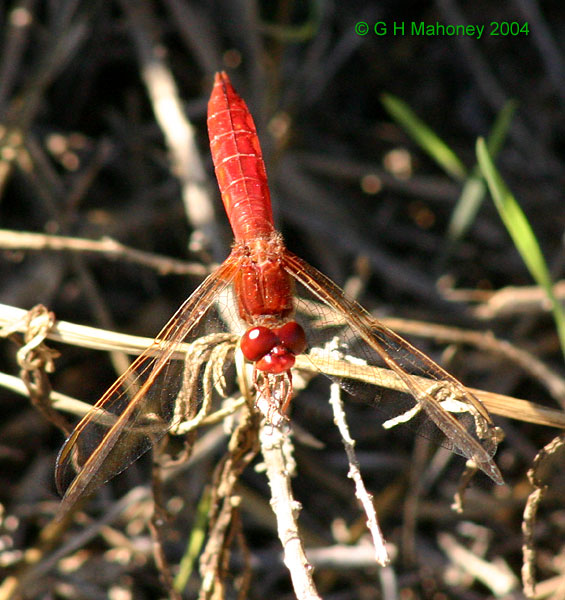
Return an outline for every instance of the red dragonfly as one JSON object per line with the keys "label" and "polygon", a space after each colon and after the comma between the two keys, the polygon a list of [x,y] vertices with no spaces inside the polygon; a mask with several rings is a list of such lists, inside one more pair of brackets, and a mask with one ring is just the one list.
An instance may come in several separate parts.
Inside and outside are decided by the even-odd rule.
{"label": "red dragonfly", "polygon": [[[320,349],[337,339],[345,355],[364,359],[353,363],[337,380],[351,394],[375,400],[379,398],[379,379],[375,368],[373,377],[359,376],[364,365],[390,369],[405,391],[394,393],[389,408],[384,398],[377,402],[392,414],[400,415],[399,420],[423,420],[442,437],[441,443],[476,463],[496,484],[504,481],[492,458],[497,446],[496,430],[485,408],[465,387],[429,358],[386,327],[374,320],[359,304],[346,298],[341,289],[324,275],[285,248],[281,235],[275,230],[265,167],[253,119],[244,101],[235,92],[226,73],[217,73],[208,107],[208,127],[213,160],[222,198],[235,238],[232,251],[222,265],[202,283],[173,316],[149,348],[144,351],[77,425],[60,452],[55,476],[60,490],[68,486],[60,509],[63,514],[81,497],[123,470],[172,428],[196,413],[206,381],[222,379],[217,373],[212,380],[205,363],[212,358],[193,342],[206,338],[213,349],[215,340],[229,340],[232,352],[218,352],[224,362],[234,355],[233,329],[238,330],[238,346],[247,364],[253,365],[251,378],[266,418],[276,426],[284,420],[292,395],[292,369],[299,354],[310,358],[324,372]],[[186,357],[185,348],[190,347],[193,364]],[[179,398],[184,401],[185,411],[179,410]],[[224,337],[209,337],[224,331]]]}

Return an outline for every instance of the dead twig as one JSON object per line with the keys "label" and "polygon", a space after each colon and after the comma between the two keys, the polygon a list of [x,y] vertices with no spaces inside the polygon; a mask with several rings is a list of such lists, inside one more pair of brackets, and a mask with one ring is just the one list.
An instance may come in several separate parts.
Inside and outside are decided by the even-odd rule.
{"label": "dead twig", "polygon": [[372,495],[368,493],[362,477],[359,464],[355,452],[355,442],[351,437],[345,414],[341,397],[341,389],[337,384],[333,383],[331,387],[330,400],[334,415],[334,421],[339,430],[349,463],[349,468],[348,477],[352,479],[355,485],[355,494],[367,516],[367,527],[372,537],[375,550],[375,558],[377,563],[382,566],[386,566],[390,560],[385,544],[384,538],[379,525]]}
{"label": "dead twig", "polygon": [[491,590],[496,597],[504,596],[510,593],[518,587],[518,581],[506,562],[501,559],[488,560],[479,556],[459,543],[453,535],[446,533],[440,533],[438,537],[439,544],[454,565],[456,565],[464,572],[479,580]]}
{"label": "dead twig", "polygon": [[422,322],[400,319],[388,318],[381,321],[392,329],[403,334],[411,335],[428,338],[443,343],[467,344],[511,361],[518,365],[521,369],[547,388],[551,395],[561,406],[565,408],[565,380],[558,374],[553,371],[534,355],[506,341],[497,338],[490,332],[464,330],[459,328]]}
{"label": "dead twig", "polygon": [[0,229],[0,248],[7,250],[40,251],[66,251],[80,253],[100,253],[108,258],[127,261],[153,269],[162,275],[184,275],[205,276],[210,273],[213,267],[207,268],[197,263],[188,263],[183,261],[128,247],[113,239],[108,237],[98,240],[29,232],[24,232]]}
{"label": "dead twig", "polygon": [[[245,411],[239,424],[231,437],[228,447],[228,453],[216,468],[214,476],[211,506],[209,513],[209,532],[208,539],[200,560],[200,571],[202,579],[199,597],[201,600],[224,597],[227,566],[231,552],[231,542],[239,538],[237,530],[240,521],[236,515],[239,509],[239,498],[233,491],[241,473],[255,457],[258,451],[258,415]],[[244,557],[246,552],[243,547]]]}
{"label": "dead twig", "polygon": [[565,435],[559,435],[543,448],[535,457],[532,468],[528,472],[528,478],[531,484],[535,489],[529,496],[524,511],[522,530],[524,538],[523,549],[522,581],[525,595],[529,598],[536,598],[535,564],[534,531],[537,513],[540,504],[549,487],[549,482],[555,470],[560,470],[565,452]]}
{"label": "dead twig", "polygon": [[148,498],[148,489],[141,487],[136,487],[119,500],[107,511],[103,517],[75,535],[67,542],[63,544],[53,553],[47,555],[47,552],[59,538],[65,528],[61,523],[54,523],[53,521],[44,528],[39,545],[34,548],[29,548],[25,556],[25,560],[16,574],[6,578],[0,586],[0,600],[9,600],[17,597],[18,591],[34,581],[46,576],[62,558],[82,547],[97,536],[103,528],[117,519],[126,508]]}
{"label": "dead twig", "polygon": [[292,445],[289,436],[288,428],[284,426],[278,427],[264,424],[261,428],[260,435],[261,449],[271,492],[271,505],[277,519],[277,526],[278,536],[284,549],[284,562],[291,575],[294,591],[298,600],[315,599],[320,598],[312,577],[313,570],[307,558],[299,531],[297,521],[300,505],[293,497],[290,479],[295,467],[290,449]]}
{"label": "dead twig", "polygon": [[156,28],[151,25],[157,20],[151,13],[151,5],[134,2],[130,0],[120,0],[128,17],[131,31],[146,88],[156,119],[160,126],[170,152],[172,171],[180,181],[183,201],[188,222],[192,224],[194,231],[191,237],[190,247],[193,252],[201,252],[208,245],[221,238],[216,225],[214,206],[210,185],[196,141],[195,129],[186,117],[183,109],[179,91],[172,73],[165,59],[162,46],[154,35]]}
{"label": "dead twig", "polygon": [[[531,402],[503,395],[472,388],[468,388],[484,405],[489,412],[510,418],[560,428],[565,428],[565,415],[562,411],[546,408]],[[311,355],[297,357],[296,365],[298,369],[312,370],[312,365],[319,365],[318,370],[330,376],[339,377],[348,377],[350,372],[350,366],[347,362],[330,359],[324,354],[323,360]],[[382,387],[403,392],[407,392],[405,385],[388,369],[366,365],[367,366],[356,365],[356,378],[360,381],[374,382],[376,378]]]}
{"label": "dead twig", "polygon": [[[153,339],[112,332],[102,329],[79,325],[63,321],[55,321],[46,338],[82,347],[101,350],[119,350],[134,355],[139,354],[153,343]],[[549,408],[524,400],[491,392],[469,388],[479,399],[491,413],[514,419],[562,429],[565,429],[565,415],[562,411]],[[330,376],[341,377],[348,375],[349,365],[344,361],[324,359],[317,368],[315,356],[297,356],[296,368],[311,373],[323,372]],[[373,383],[376,374],[383,387],[406,392],[404,385],[387,369],[370,366],[356,368],[360,379]],[[6,305],[0,304],[0,328],[8,327],[10,332],[26,332],[25,318],[27,311]],[[9,376],[0,373],[0,384],[4,383],[19,394],[22,388]],[[179,346],[177,358],[182,359],[188,350],[188,345]],[[57,400],[64,406],[69,406],[69,398],[58,393]],[[83,414],[83,407],[81,403],[75,405],[78,414]],[[72,413],[73,403],[79,401],[70,401]]]}
{"label": "dead twig", "polygon": [[[472,309],[473,316],[482,320],[493,320],[499,318],[547,313],[550,311],[546,292],[538,286],[507,286],[497,290],[467,289],[442,289],[442,295],[451,302],[475,303],[479,304]],[[559,281],[553,285],[553,293],[558,300],[565,301],[565,281]]]}

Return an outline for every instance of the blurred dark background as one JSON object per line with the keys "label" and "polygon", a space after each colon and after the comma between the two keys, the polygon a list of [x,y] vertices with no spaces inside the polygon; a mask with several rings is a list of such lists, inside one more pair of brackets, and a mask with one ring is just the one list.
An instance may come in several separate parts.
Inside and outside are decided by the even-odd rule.
{"label": "blurred dark background", "polygon": [[[232,241],[211,167],[205,118],[214,72],[225,69],[255,116],[267,165],[276,221],[291,249],[347,288],[377,317],[404,317],[496,334],[563,373],[563,361],[553,322],[539,294],[524,308],[511,306],[505,313],[478,310],[501,287],[534,285],[488,194],[463,237],[453,244],[446,233],[462,189],[392,120],[379,99],[384,92],[401,98],[473,170],[476,138],[488,135],[498,114],[510,99],[518,106],[497,164],[535,231],[555,281],[563,278],[564,86],[564,8],[562,2],[517,0],[501,2],[241,1],[24,1],[0,7],[0,221],[2,229],[99,240],[107,236],[136,249],[210,267],[226,258]],[[457,567],[438,541],[446,530],[489,560],[501,559],[518,579],[521,566],[521,514],[530,488],[525,475],[536,452],[556,434],[549,428],[496,419],[509,436],[497,459],[510,487],[495,489],[483,478],[470,493],[468,512],[459,517],[449,508],[463,462],[457,458],[423,495],[412,470],[414,436],[377,432],[375,444],[364,438],[362,448],[387,538],[402,547],[409,516],[413,548],[391,566],[402,598],[488,598],[494,591]],[[27,310],[41,302],[63,320],[152,337],[203,278],[166,274],[128,260],[66,251],[7,249],[0,231],[0,302]],[[18,526],[6,529],[3,565],[9,574],[18,564],[18,553],[35,544],[37,533],[57,503],[51,472],[63,436],[21,397],[0,390],[1,501],[5,515],[16,515]],[[337,541],[328,524],[362,522],[337,444],[329,434],[326,450],[299,449],[297,492],[304,506],[303,523],[329,545]],[[73,585],[74,598],[104,598],[116,580],[131,598],[159,598],[158,571],[152,566],[141,574],[142,559],[153,565],[147,549],[131,551],[138,561],[119,565],[112,542],[99,537],[83,549],[84,568],[91,573],[107,568],[112,577],[89,581],[65,574],[56,565],[28,597],[63,598],[62,583]],[[511,361],[477,347],[444,346],[422,338],[416,343],[468,385],[557,407],[544,385]],[[104,354],[54,343],[61,354],[51,379],[54,389],[93,403],[117,375]],[[194,127],[196,152],[181,162],[155,113],[155,64],[172,76],[184,116]],[[247,533],[258,563],[249,597],[292,597],[283,567],[268,573],[280,547],[272,529],[249,518]],[[328,598],[390,598],[375,566],[354,569],[319,570],[320,591]],[[541,578],[553,578],[562,559],[563,509],[559,504],[560,476],[540,516]],[[411,23],[485,25],[483,37],[410,34]],[[323,436],[316,411],[295,400],[296,422]],[[219,455],[213,455],[198,475],[190,471],[193,503]],[[2,344],[2,370],[16,375],[15,344]],[[122,486],[105,493],[120,495],[149,475],[136,466]],[[180,530],[169,552],[172,564],[178,563],[187,530]],[[487,35],[501,22],[521,24],[517,35]],[[269,500],[262,476],[253,473],[245,483]],[[194,185],[207,193],[210,203],[200,207],[189,194]],[[512,583],[501,597],[519,597],[519,583]],[[393,23],[405,23],[406,35],[393,35]],[[386,36],[373,32],[376,22],[388,26]],[[132,539],[149,539],[146,530],[127,534]],[[366,36],[355,32],[360,21],[370,26]],[[406,500],[420,499],[418,511]],[[169,135],[181,129],[169,122]]]}

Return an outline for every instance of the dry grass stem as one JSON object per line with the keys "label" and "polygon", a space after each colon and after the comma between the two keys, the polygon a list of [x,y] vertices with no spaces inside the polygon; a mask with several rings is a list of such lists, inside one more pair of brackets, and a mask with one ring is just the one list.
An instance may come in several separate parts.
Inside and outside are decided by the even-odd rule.
{"label": "dry grass stem", "polygon": [[549,488],[550,483],[555,475],[560,473],[565,453],[565,435],[559,435],[538,452],[533,462],[533,466],[528,472],[528,478],[531,484],[535,489],[530,494],[524,510],[522,525],[522,532],[524,537],[523,552],[522,581],[525,595],[529,598],[536,598],[537,587],[535,573],[536,554],[534,545],[535,537],[535,527],[537,515],[540,504]]}
{"label": "dry grass stem", "polygon": [[[474,316],[483,320],[493,320],[503,317],[548,313],[550,309],[545,292],[538,286],[524,286],[520,287],[508,286],[495,291],[485,290],[445,290],[444,295],[448,300],[462,302],[479,302],[480,304],[473,309]],[[561,301],[565,301],[565,281],[559,281],[552,287],[556,298]]]}
{"label": "dry grass stem", "polygon": [[121,3],[128,16],[144,82],[151,102],[156,119],[161,128],[169,150],[173,173],[180,181],[187,220],[195,228],[191,240],[191,249],[196,252],[202,249],[204,245],[212,243],[219,237],[215,219],[214,203],[206,171],[196,141],[195,129],[186,117],[177,85],[163,53],[163,48],[154,37],[152,22],[155,16],[150,14],[150,5],[140,6],[130,0],[122,0]]}
{"label": "dry grass stem", "polygon": [[418,336],[436,340],[441,343],[467,344],[485,351],[495,356],[499,356],[516,364],[534,379],[546,387],[555,400],[565,407],[565,379],[559,374],[551,369],[534,355],[504,340],[498,339],[490,332],[464,330],[459,328],[409,320],[388,318],[381,321],[392,329],[402,334]]}
{"label": "dry grass stem", "polygon": [[352,479],[355,485],[355,494],[367,516],[367,527],[372,537],[375,551],[375,558],[377,563],[382,566],[386,566],[390,561],[383,535],[379,525],[372,495],[368,493],[362,477],[355,451],[355,442],[351,437],[341,397],[341,388],[334,382],[331,386],[330,401],[334,416],[334,421],[339,430],[347,456],[349,465],[348,477]]}
{"label": "dry grass stem", "polygon": [[4,229],[0,229],[0,248],[5,250],[38,251],[65,251],[77,253],[86,253],[101,254],[112,260],[120,260],[133,263],[153,269],[161,275],[183,275],[206,276],[213,270],[213,266],[207,268],[198,263],[190,263],[150,252],[143,251],[128,247],[113,239],[106,237],[100,240],[92,240],[81,238],[40,233],[16,231]]}
{"label": "dry grass stem", "polygon": [[[469,388],[472,393],[482,402],[489,412],[510,418],[558,428],[565,428],[565,415],[560,411],[539,406],[534,403],[495,393]],[[388,389],[406,392],[407,389],[394,373],[386,368],[368,366],[356,366],[356,375],[360,381],[372,382],[377,378],[382,386]],[[325,354],[323,360],[314,356],[298,356],[296,363],[297,368],[309,370],[313,368],[307,363],[319,364],[324,373],[337,377],[346,377],[350,371],[348,363],[344,361],[329,359]]]}
{"label": "dry grass stem", "polygon": [[516,590],[519,586],[519,582],[509,567],[508,564],[500,559],[491,560],[487,560],[478,556],[456,541],[455,537],[447,533],[443,533],[438,536],[438,541],[441,547],[454,565],[457,565],[464,573],[469,574],[480,581],[491,590],[496,597],[504,596]]}
{"label": "dry grass stem", "polygon": [[[48,339],[82,347],[100,350],[118,350],[134,355],[139,354],[153,343],[153,339],[112,332],[102,329],[79,325],[63,321],[56,321],[52,328],[47,334]],[[510,418],[557,428],[565,429],[565,415],[561,411],[541,406],[528,401],[491,392],[469,388],[479,399],[491,413]],[[349,374],[349,366],[347,362],[324,357],[323,361],[318,360],[318,368],[316,356],[297,356],[296,368],[311,373],[324,372],[331,376],[340,377]],[[6,336],[14,332],[24,333],[27,329],[26,320],[28,311],[5,305],[0,303],[0,326],[2,334]],[[371,382],[377,378],[383,387],[395,390],[406,391],[405,386],[390,370],[371,366],[357,367],[355,368],[361,380]],[[190,345],[186,344],[179,347],[175,358],[183,358],[190,350]],[[7,375],[1,379],[19,393],[20,387]],[[58,395],[58,401],[69,407],[68,398]],[[77,404],[76,409],[81,415],[83,409],[81,404]]]}
{"label": "dry grass stem", "polygon": [[284,562],[290,573],[296,597],[300,600],[311,600],[320,598],[312,577],[313,570],[307,558],[298,528],[297,518],[301,508],[299,503],[294,499],[290,482],[290,478],[294,469],[294,463],[288,450],[290,443],[288,428],[263,425],[260,431],[260,437],[261,449],[271,492],[271,505],[277,519],[277,530],[284,552]]}
{"label": "dry grass stem", "polygon": [[31,587],[34,581],[40,580],[48,574],[60,560],[81,548],[98,536],[103,528],[110,524],[116,519],[129,507],[149,498],[148,488],[142,487],[136,487],[114,503],[104,516],[74,535],[53,552],[46,553],[62,534],[64,529],[61,525],[52,522],[43,529],[40,544],[34,548],[29,548],[24,561],[16,575],[6,578],[0,586],[0,600],[7,600],[18,597],[19,590],[24,590],[27,586]]}

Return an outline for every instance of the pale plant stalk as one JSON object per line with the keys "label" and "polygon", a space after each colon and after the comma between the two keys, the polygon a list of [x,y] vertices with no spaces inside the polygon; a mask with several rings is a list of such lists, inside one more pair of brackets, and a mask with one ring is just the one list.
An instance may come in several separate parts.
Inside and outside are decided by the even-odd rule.
{"label": "pale plant stalk", "polygon": [[355,440],[351,437],[341,396],[341,388],[335,383],[331,385],[330,402],[334,415],[334,421],[340,433],[349,464],[348,477],[352,479],[355,485],[355,494],[367,516],[367,527],[372,537],[375,551],[375,558],[377,563],[384,567],[391,561],[387,551],[384,538],[378,522],[377,514],[374,505],[372,495],[368,492],[364,483],[359,464],[355,451]]}
{"label": "pale plant stalk", "polygon": [[[85,348],[108,351],[119,350],[134,355],[139,354],[153,343],[153,339],[109,331],[57,320],[47,335],[48,339]],[[565,429],[565,416],[561,411],[541,406],[528,401],[491,392],[469,388],[472,393],[482,402],[489,412],[506,417],[536,424]],[[310,355],[297,357],[296,368],[304,372],[315,373],[321,372],[338,378],[350,376],[350,365],[345,361],[326,357],[320,358]],[[361,381],[372,383],[377,379],[383,388],[406,392],[406,388],[396,375],[388,369],[371,366],[356,366],[356,377]],[[28,311],[0,303],[0,336],[7,336],[13,333],[26,331],[28,326],[26,320]],[[62,401],[64,409],[79,415],[84,415],[84,404],[54,392],[52,398]],[[24,390],[9,375],[3,375],[0,381],[18,393]],[[190,344],[181,344],[173,357],[183,359],[190,350]],[[75,404],[74,410],[70,407]]]}
{"label": "pale plant stalk", "polygon": [[261,427],[260,436],[260,442],[271,492],[271,506],[276,516],[278,535],[284,550],[284,562],[290,573],[296,597],[300,600],[320,599],[312,577],[313,568],[308,561],[298,527],[297,519],[301,508],[300,503],[294,499],[290,482],[290,478],[295,466],[292,456],[291,445],[287,426],[277,427],[265,424]]}

